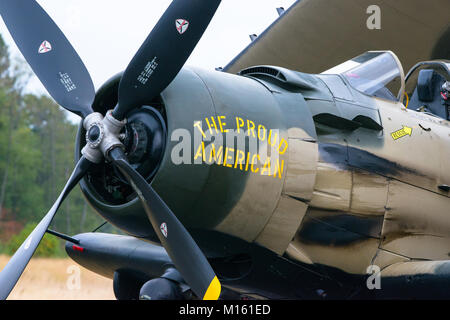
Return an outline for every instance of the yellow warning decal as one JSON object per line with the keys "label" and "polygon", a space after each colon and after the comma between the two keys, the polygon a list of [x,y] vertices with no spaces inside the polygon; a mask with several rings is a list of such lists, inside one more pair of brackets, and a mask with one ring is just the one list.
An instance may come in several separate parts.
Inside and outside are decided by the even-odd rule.
{"label": "yellow warning decal", "polygon": [[411,136],[412,136],[412,131],[413,129],[411,127],[403,126],[403,128],[392,133],[391,134],[392,138],[395,140],[397,140],[408,135]]}
{"label": "yellow warning decal", "polygon": [[216,275],[213,280],[211,282],[203,298],[203,300],[218,300],[221,292],[221,285]]}

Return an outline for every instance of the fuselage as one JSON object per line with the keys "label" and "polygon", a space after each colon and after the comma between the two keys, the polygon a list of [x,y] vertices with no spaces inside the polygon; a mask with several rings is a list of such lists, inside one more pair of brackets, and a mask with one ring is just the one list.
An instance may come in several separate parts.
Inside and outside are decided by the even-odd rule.
{"label": "fuselage", "polygon": [[[326,265],[351,274],[365,274],[371,264],[381,268],[396,262],[414,259],[446,259],[450,250],[449,194],[442,186],[450,184],[450,174],[447,161],[450,155],[449,121],[407,109],[400,103],[372,97],[353,89],[342,77],[335,75],[310,75],[274,67],[255,67],[237,75],[185,68],[156,101],[149,101],[149,105],[157,105],[167,126],[165,151],[156,171],[149,181],[185,226],[197,237],[195,230],[209,230],[205,239],[196,239],[199,243],[214,242],[214,234],[224,234],[268,249],[277,255],[305,264]],[[155,241],[154,232],[137,198],[132,193],[108,202],[108,186],[91,183],[95,177],[89,177],[81,183],[82,190],[91,204],[104,218],[130,235]],[[103,112],[114,107],[119,75],[106,84],[99,92],[94,109]],[[84,131],[80,129],[77,149],[83,144]],[[224,253],[223,248],[216,247],[215,256]]]}

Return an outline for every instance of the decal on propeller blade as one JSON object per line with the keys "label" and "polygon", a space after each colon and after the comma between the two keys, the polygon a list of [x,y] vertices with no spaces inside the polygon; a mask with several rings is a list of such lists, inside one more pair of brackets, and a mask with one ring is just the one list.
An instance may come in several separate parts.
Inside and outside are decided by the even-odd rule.
{"label": "decal on propeller blade", "polygon": [[51,51],[52,50],[52,46],[50,42],[46,41],[43,41],[39,48],[38,52],[40,53],[38,54],[43,54]]}
{"label": "decal on propeller blade", "polygon": [[144,69],[140,74],[137,79],[141,84],[145,85],[148,81],[149,79],[157,68],[158,66],[157,57],[155,57],[150,61],[148,62],[144,68]]}
{"label": "decal on propeller blade", "polygon": [[165,222],[161,224],[160,228],[161,232],[166,239],[168,234],[167,224]]}
{"label": "decal on propeller blade", "polygon": [[176,27],[177,31],[181,34],[183,34],[188,30],[189,26],[189,22],[187,20],[183,19],[177,19],[176,22]]}
{"label": "decal on propeller blade", "polygon": [[59,73],[60,81],[65,88],[67,92],[70,92],[78,88],[76,86],[74,83],[68,73],[63,73],[61,72]]}

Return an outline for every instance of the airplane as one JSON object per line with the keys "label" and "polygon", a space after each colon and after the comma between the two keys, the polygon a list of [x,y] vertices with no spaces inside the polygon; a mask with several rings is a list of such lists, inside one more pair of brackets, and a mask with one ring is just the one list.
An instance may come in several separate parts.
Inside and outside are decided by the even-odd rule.
{"label": "airplane", "polygon": [[[76,139],[76,167],[57,201],[0,273],[0,298],[6,300],[46,232],[66,240],[66,253],[77,263],[98,274],[112,279],[117,300],[318,299],[449,299],[450,267],[450,167],[448,163],[450,156],[450,29],[447,15],[450,4],[447,0],[347,1],[304,0],[295,2],[288,10],[279,9],[280,17],[260,36],[253,35],[251,44],[223,69],[207,70],[183,66],[220,5],[220,0],[174,0],[124,71],[110,79],[96,92],[84,64],[63,34],[37,2],[28,0],[3,0],[0,4],[1,16],[28,63],[56,102],[83,118]],[[107,221],[127,235],[93,232],[70,236],[48,229],[65,196],[78,184],[90,205]],[[366,28],[366,9],[375,3],[381,8],[381,29]]]}

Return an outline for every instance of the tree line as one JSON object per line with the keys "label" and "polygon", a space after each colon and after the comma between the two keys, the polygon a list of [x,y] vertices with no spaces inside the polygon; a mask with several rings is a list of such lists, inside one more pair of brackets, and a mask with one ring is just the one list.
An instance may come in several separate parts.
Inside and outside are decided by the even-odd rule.
{"label": "tree line", "polygon": [[[26,84],[31,75],[30,68],[23,62],[13,65],[8,48],[0,34],[0,245],[8,241],[12,235],[19,233],[27,224],[35,224],[45,215],[54,203],[69,177],[74,167],[74,152],[75,138],[78,126],[68,120],[65,111],[61,108],[48,96],[25,93]],[[99,226],[103,221],[85,201],[79,187],[76,187],[63,203],[51,226],[52,229],[69,234],[92,231],[95,227]]]}

